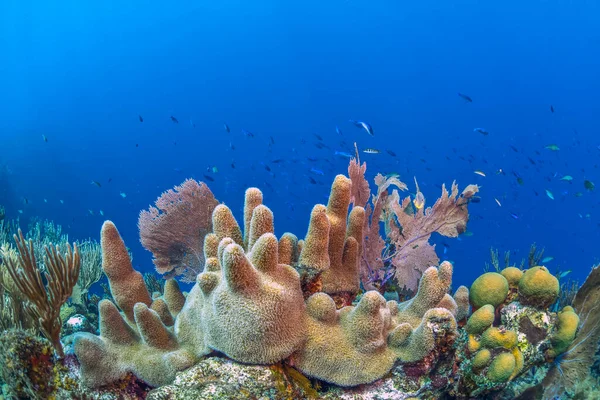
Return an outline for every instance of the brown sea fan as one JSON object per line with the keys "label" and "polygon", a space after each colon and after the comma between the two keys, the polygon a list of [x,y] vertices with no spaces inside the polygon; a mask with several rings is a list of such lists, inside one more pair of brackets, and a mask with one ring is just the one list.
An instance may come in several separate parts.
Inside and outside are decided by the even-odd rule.
{"label": "brown sea fan", "polygon": [[163,193],[155,202],[155,206],[141,212],[138,221],[138,226],[140,233],[140,241],[145,248],[153,253],[156,270],[159,274],[183,275],[184,281],[189,280],[193,281],[204,265],[203,246],[204,238],[212,229],[212,213],[218,202],[206,184],[189,179],[180,185]]}

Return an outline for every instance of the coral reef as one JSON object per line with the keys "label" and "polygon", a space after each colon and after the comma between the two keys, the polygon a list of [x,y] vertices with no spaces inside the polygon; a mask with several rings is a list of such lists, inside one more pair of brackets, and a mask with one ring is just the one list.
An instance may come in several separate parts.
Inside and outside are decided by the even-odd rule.
{"label": "coral reef", "polygon": [[[342,399],[527,398],[534,392],[541,396],[539,386],[546,375],[568,385],[564,392],[548,389],[544,396],[594,394],[591,377],[599,335],[597,312],[600,284],[596,267],[569,307],[556,308],[561,289],[557,279],[544,267],[532,264],[540,255],[534,250],[527,270],[509,265],[500,270],[496,252],[495,270],[478,277],[469,288],[461,286],[451,295],[453,266],[448,260],[440,263],[428,239],[434,231],[453,238],[465,230],[468,215],[467,206],[479,188],[471,184],[460,195],[456,184],[428,209],[422,193],[401,200],[397,190],[388,192],[392,185],[403,191],[407,187],[395,177],[376,176],[377,193],[369,205],[370,189],[365,177],[366,165],[352,159],[347,176],[335,176],[327,205],[314,205],[304,241],[289,232],[276,238],[274,215],[263,203],[263,193],[255,187],[246,190],[242,225],[225,204],[218,205],[207,186],[190,180],[157,199],[157,207],[140,215],[141,240],[158,246],[153,251],[157,268],[168,277],[185,271],[196,282],[186,296],[173,278],[162,281],[134,270],[130,255],[114,223],[106,220],[101,231],[101,266],[108,279],[105,298],[82,295],[91,284],[82,283],[81,299],[58,307],[63,326],[66,357],[56,357],[49,343],[20,330],[0,343],[0,357],[12,358],[2,370],[7,395],[26,398],[35,389],[45,398],[134,399],[232,399]],[[16,251],[2,247],[2,259],[14,264],[36,252],[33,243]],[[2,300],[11,296],[21,276],[0,274]],[[382,294],[394,288],[404,295],[388,301]],[[74,268],[77,249],[61,262]],[[58,227],[47,225],[50,236],[64,238]],[[193,219],[189,212],[200,212],[188,226],[177,226]],[[385,239],[379,234],[380,221],[385,224]],[[99,275],[90,271],[90,283]],[[55,266],[47,266],[50,278]],[[28,361],[35,367],[19,366]],[[39,364],[39,353],[47,357]],[[64,279],[74,284],[73,275]],[[91,313],[97,307],[97,320]]]}
{"label": "coral reef", "polygon": [[[80,362],[83,383],[92,386],[107,384],[131,372],[151,385],[161,385],[173,380],[176,372],[185,369],[214,349],[237,361],[256,364],[272,364],[282,361],[290,362],[306,374],[341,386],[352,386],[377,380],[389,372],[396,362],[416,362],[429,355],[440,342],[450,343],[456,334],[455,314],[460,310],[456,301],[447,294],[451,283],[452,265],[444,262],[439,268],[431,267],[425,272],[416,296],[405,303],[388,302],[376,291],[365,293],[356,305],[340,308],[335,299],[351,300],[358,291],[358,259],[364,216],[362,207],[353,207],[347,218],[351,197],[351,181],[339,175],[333,183],[328,206],[315,205],[305,241],[300,243],[287,233],[279,242],[273,234],[273,214],[262,203],[262,194],[256,189],[247,190],[244,213],[244,236],[229,209],[223,205],[215,207],[212,217],[213,232],[206,235],[203,248],[206,265],[178,314],[171,312],[171,307],[161,311],[160,298],[151,300],[140,275],[132,269],[125,247],[113,223],[105,222],[102,232],[103,267],[109,279],[112,295],[126,317],[109,301],[100,302],[100,337],[83,333],[75,335],[74,350]],[[331,294],[320,292],[309,297],[305,304],[300,275],[293,267],[317,269],[324,289],[331,288]],[[466,292],[464,287],[457,295],[464,316]],[[164,301],[170,302],[166,285]],[[293,265],[279,263],[282,258]],[[452,309],[438,308],[441,303]],[[291,254],[299,254],[297,261]]]}
{"label": "coral reef", "polygon": [[[457,342],[459,346],[457,356],[462,372],[462,377],[455,393],[456,397],[465,396],[480,396],[512,386],[509,392],[515,394],[516,384],[526,372],[537,366],[540,370],[547,370],[548,359],[565,350],[574,340],[579,318],[572,308],[568,307],[557,314],[552,312],[548,307],[558,298],[558,292],[553,284],[556,279],[543,267],[534,266],[528,270],[522,271],[509,267],[499,273],[488,272],[476,279],[470,289],[470,299],[476,311],[472,313]],[[539,381],[539,377],[527,385],[533,386]]]}

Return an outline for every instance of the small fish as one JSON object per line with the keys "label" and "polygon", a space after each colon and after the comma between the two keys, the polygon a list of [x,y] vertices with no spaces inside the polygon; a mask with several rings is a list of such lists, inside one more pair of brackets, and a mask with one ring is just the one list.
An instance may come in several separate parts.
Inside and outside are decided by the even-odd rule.
{"label": "small fish", "polygon": [[23,210],[21,209],[19,209],[18,212],[19,214],[23,214]]}
{"label": "small fish", "polygon": [[192,127],[193,128],[197,127],[196,126],[194,122],[193,123],[192,119],[190,119],[190,124]]}
{"label": "small fish", "polygon": [[483,177],[486,177],[485,173],[479,170],[475,170],[474,173]]}
{"label": "small fish", "polygon": [[564,278],[565,277],[571,273],[571,270],[566,271],[562,272],[561,272],[558,277],[560,279]]}
{"label": "small fish", "polygon": [[513,219],[519,219],[519,216],[515,213],[511,212],[510,215]]}
{"label": "small fish", "polygon": [[60,199],[62,200],[59,200],[61,204],[64,204],[64,200]]}
{"label": "small fish", "polygon": [[544,257],[541,262],[543,263],[547,263],[555,259],[553,258],[555,257],[550,256],[546,256],[548,257]]}
{"label": "small fish", "polygon": [[586,190],[593,191],[595,187],[594,183],[588,180],[584,180],[584,186]]}
{"label": "small fish", "polygon": [[354,156],[346,152],[336,150],[334,154],[334,155],[346,158],[351,158]]}
{"label": "small fish", "polygon": [[242,128],[242,133],[246,136],[252,138],[254,137],[254,134],[251,132],[247,130],[243,129]]}
{"label": "small fish", "polygon": [[99,188],[101,188],[101,184],[98,182],[93,180],[93,181],[90,183],[95,185]]}
{"label": "small fish", "polygon": [[472,103],[473,101],[471,97],[465,94],[459,93],[458,92],[458,96],[465,100],[467,102]]}
{"label": "small fish", "polygon": [[313,167],[313,168],[310,169],[310,173],[311,172],[318,175],[324,176],[324,172],[318,169]]}
{"label": "small fish", "polygon": [[99,214],[102,216],[104,216],[104,214],[103,210],[99,210]]}
{"label": "small fish", "polygon": [[419,210],[423,208],[425,204],[425,198],[421,191],[420,191],[418,183],[416,179],[416,177],[414,177],[414,179],[416,187],[417,192],[416,193],[415,198],[413,201],[414,206]]}
{"label": "small fish", "polygon": [[559,179],[562,181],[564,181],[571,182],[573,179],[573,177],[569,175],[566,175]]}
{"label": "small fish", "polygon": [[231,167],[231,168],[235,169],[236,167],[235,168],[235,163],[232,161],[230,165]]}
{"label": "small fish", "polygon": [[350,120],[348,121],[356,126],[356,127],[364,129],[370,136],[374,136],[374,134],[372,126],[368,123],[364,121],[360,121]]}
{"label": "small fish", "polygon": [[140,115],[138,115],[139,121],[140,122],[144,122],[144,120],[142,116]]}
{"label": "small fish", "polygon": [[284,161],[283,159],[277,159],[270,161],[275,164],[278,164]]}
{"label": "small fish", "polygon": [[363,153],[372,154],[378,154],[381,152],[377,149],[371,148],[367,148],[363,150]]}
{"label": "small fish", "polygon": [[230,129],[228,125],[226,124],[228,123],[224,123],[223,125],[226,132],[229,133],[230,133]]}
{"label": "small fish", "polygon": [[583,195],[583,193],[581,192],[576,192],[575,195],[575,197],[582,197]]}
{"label": "small fish", "polygon": [[342,133],[342,132],[338,126],[336,124],[336,133],[343,136]]}
{"label": "small fish", "polygon": [[23,203],[26,204],[30,203],[29,202],[29,201],[25,196],[23,199]]}
{"label": "small fish", "polygon": [[317,184],[316,180],[311,177],[309,177],[309,180],[311,184]]}
{"label": "small fish", "polygon": [[467,237],[471,237],[473,236],[473,232],[468,230],[464,232],[463,235]]}
{"label": "small fish", "polygon": [[271,172],[271,168],[269,166],[265,164],[264,166],[266,171]]}
{"label": "small fish", "polygon": [[395,157],[397,156],[396,153],[391,150],[386,150],[386,151],[390,156]]}
{"label": "small fish", "polygon": [[546,149],[553,151],[558,151],[561,149],[555,144],[552,144],[545,146],[545,150]]}
{"label": "small fish", "polygon": [[555,113],[553,112],[555,111],[553,105],[550,105],[550,109],[551,113]]}
{"label": "small fish", "polygon": [[44,142],[48,142],[48,138],[43,134],[42,133],[42,137],[44,141]]}
{"label": "small fish", "polygon": [[545,191],[547,196],[552,200],[554,200],[555,199],[553,194],[550,190],[546,189]]}
{"label": "small fish", "polygon": [[218,173],[218,167],[214,166],[211,168],[211,169],[213,173]]}
{"label": "small fish", "polygon": [[203,174],[203,177],[207,180],[211,182],[214,182],[214,178],[212,178],[212,177],[205,174]]}
{"label": "small fish", "polygon": [[122,192],[120,192],[120,196],[123,198],[126,198],[127,197],[126,193]]}
{"label": "small fish", "polygon": [[515,146],[511,145],[509,145],[509,146],[513,151],[518,153],[519,151]]}
{"label": "small fish", "polygon": [[495,202],[497,203],[499,207],[502,207],[502,205],[500,201],[496,198],[494,198]]}
{"label": "small fish", "polygon": [[500,168],[496,171],[496,175],[503,174],[501,175],[505,175],[505,173],[503,169],[501,168]]}
{"label": "small fish", "polygon": [[44,203],[48,203],[48,201],[45,197],[44,199]]}
{"label": "small fish", "polygon": [[275,143],[274,139],[271,135],[270,137],[270,141],[273,146]]}
{"label": "small fish", "polygon": [[475,127],[474,132],[479,133],[485,136],[489,135],[489,132],[486,130],[482,128],[476,128]]}
{"label": "small fish", "polygon": [[94,216],[94,211],[89,209],[88,210],[89,214],[93,216]]}
{"label": "small fish", "polygon": [[229,146],[231,150],[235,150],[235,145],[231,142],[230,141]]}
{"label": "small fish", "polygon": [[517,181],[519,185],[523,185],[524,184],[524,180],[519,175],[519,174],[514,171],[513,170],[513,174],[517,179]]}
{"label": "small fish", "polygon": [[177,124],[179,123],[178,119],[173,116],[170,116],[171,121]]}
{"label": "small fish", "polygon": [[319,135],[315,133],[312,134],[320,141],[323,141],[323,138]]}

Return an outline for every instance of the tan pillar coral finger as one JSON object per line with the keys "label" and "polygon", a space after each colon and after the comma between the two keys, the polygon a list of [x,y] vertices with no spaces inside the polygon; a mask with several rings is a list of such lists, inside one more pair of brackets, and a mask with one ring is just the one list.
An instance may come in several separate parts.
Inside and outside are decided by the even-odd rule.
{"label": "tan pillar coral finger", "polygon": [[130,322],[133,321],[133,308],[135,304],[139,302],[150,306],[152,301],[141,274],[133,269],[128,251],[115,225],[110,221],[105,221],[101,230],[102,262],[102,267],[108,278],[111,292],[117,304],[125,314]]}
{"label": "tan pillar coral finger", "polygon": [[300,254],[299,265],[309,266],[320,271],[324,271],[328,269],[330,264],[328,249],[330,226],[329,220],[326,214],[327,210],[325,206],[318,204],[313,207],[311,214],[309,226],[307,234],[302,246],[302,250]]}
{"label": "tan pillar coral finger", "polygon": [[227,206],[221,204],[214,209],[212,217],[213,223],[213,232],[219,240],[228,237],[234,240],[235,243],[242,244],[243,242],[242,234],[240,228],[231,211]]}
{"label": "tan pillar coral finger", "polygon": [[296,236],[290,233],[284,233],[284,235],[280,238],[278,251],[279,261],[280,264],[295,265],[298,261],[299,252],[298,239]]}
{"label": "tan pillar coral finger", "polygon": [[420,324],[422,318],[428,310],[436,307],[448,291],[451,284],[453,266],[450,262],[444,261],[439,268],[433,267],[428,268],[423,274],[420,281],[417,293],[413,298],[398,305],[399,312],[394,322],[398,324],[406,322],[415,327]]}
{"label": "tan pillar coral finger", "polygon": [[263,205],[259,205],[254,208],[250,224],[250,232],[246,234],[248,238],[247,243],[247,251],[251,251],[256,241],[265,233],[274,233],[274,221],[273,214],[270,209]]}
{"label": "tan pillar coral finger", "polygon": [[244,212],[244,237],[243,244],[244,248],[248,250],[249,248],[248,244],[251,230],[251,222],[253,214],[255,208],[262,204],[263,200],[263,196],[261,191],[257,188],[248,188],[245,193]]}
{"label": "tan pillar coral finger", "polygon": [[365,213],[363,207],[354,207],[350,214],[349,222],[347,218],[351,195],[351,181],[343,175],[338,175],[333,182],[326,213],[330,226],[328,245],[328,250],[330,265],[328,270],[324,271],[322,276],[323,286],[323,291],[330,294],[346,292],[357,294],[360,289],[359,272],[359,261],[360,247],[362,243],[362,229],[364,225]]}
{"label": "tan pillar coral finger", "polygon": [[305,308],[298,273],[288,265],[278,264],[278,243],[274,234],[268,233],[261,236],[254,246],[249,260],[240,244],[229,244],[223,251],[221,263],[222,274],[209,272],[199,274],[198,282],[203,294],[202,324],[205,329],[206,343],[212,348],[219,351],[236,360],[250,363],[267,364],[281,361],[300,347],[305,337]]}

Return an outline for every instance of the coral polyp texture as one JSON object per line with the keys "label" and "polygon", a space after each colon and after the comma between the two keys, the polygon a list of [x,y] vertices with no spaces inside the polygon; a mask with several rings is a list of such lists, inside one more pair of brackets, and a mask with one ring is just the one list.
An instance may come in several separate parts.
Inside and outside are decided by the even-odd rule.
{"label": "coral polyp texture", "polygon": [[[393,279],[394,273],[377,273],[374,267],[394,268],[387,244],[379,242],[378,221],[400,228],[381,214],[384,207],[403,213],[401,224],[407,234],[422,228],[427,239],[434,231],[452,237],[465,230],[468,215],[466,207],[478,187],[471,185],[460,196],[455,183],[430,210],[408,212],[410,202],[386,191],[391,186],[407,188],[396,178],[377,177],[378,194],[373,197],[374,205],[363,208],[369,200],[369,187],[364,178],[365,167],[355,162],[349,170],[352,180],[340,174],[335,178],[327,205],[314,205],[303,241],[290,233],[275,237],[275,216],[263,202],[263,194],[257,187],[246,190],[242,224],[238,222],[229,206],[211,204],[210,232],[201,231],[203,264],[190,291],[185,296],[174,279],[167,280],[162,294],[150,295],[139,272],[134,270],[124,243],[112,221],[105,222],[101,233],[104,270],[108,278],[114,302],[104,299],[98,304],[100,334],[78,333],[73,336],[73,350],[79,362],[82,383],[91,389],[116,382],[133,375],[144,383],[159,388],[149,394],[149,398],[220,398],[214,393],[233,393],[241,398],[268,396],[275,398],[385,398],[437,398],[443,394],[457,398],[477,398],[499,391],[515,398],[544,377],[527,375],[533,366],[546,373],[554,360],[569,354],[578,337],[581,321],[575,308],[565,307],[557,313],[549,309],[559,296],[558,280],[541,265],[523,271],[514,267],[481,275],[469,288],[461,286],[452,294],[453,263],[411,252],[412,242],[395,250],[405,255],[398,267],[405,268],[410,259],[418,260],[418,284],[407,301],[385,300],[383,285],[377,290],[362,290],[388,279]],[[440,228],[445,218],[450,218],[450,228]],[[367,274],[360,265],[370,259]],[[427,255],[434,250],[424,239]],[[220,384],[213,376],[224,377]],[[394,246],[402,246],[399,237]]]}

